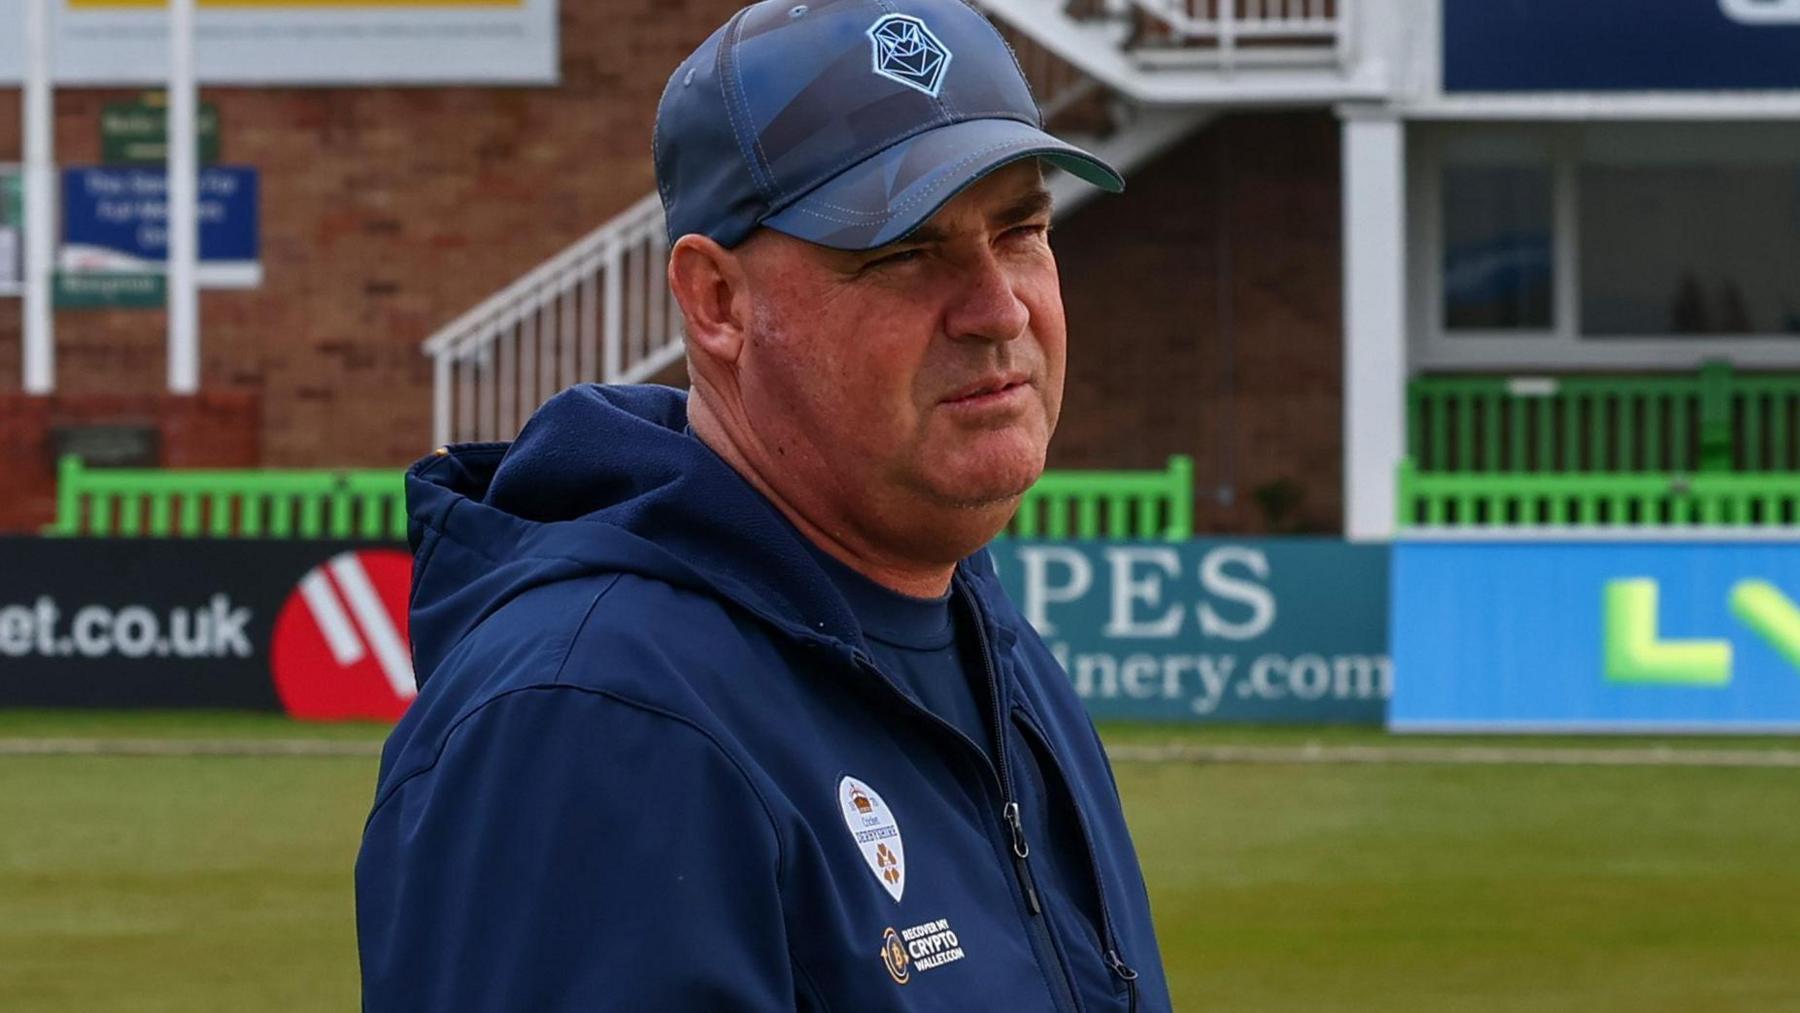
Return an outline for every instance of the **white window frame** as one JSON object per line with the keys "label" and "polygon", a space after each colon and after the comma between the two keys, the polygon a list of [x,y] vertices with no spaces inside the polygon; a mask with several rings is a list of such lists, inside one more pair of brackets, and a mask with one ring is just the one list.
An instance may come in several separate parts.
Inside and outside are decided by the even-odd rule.
{"label": "white window frame", "polygon": [[[1415,368],[1436,371],[1595,369],[1690,370],[1709,359],[1726,359],[1741,367],[1800,368],[1800,338],[1778,335],[1753,335],[1699,338],[1686,336],[1583,336],[1579,331],[1580,293],[1578,176],[1584,152],[1591,146],[1604,146],[1611,131],[1633,128],[1625,124],[1543,121],[1524,123],[1413,123],[1409,132],[1409,205],[1410,353]],[[1460,164],[1520,165],[1534,157],[1548,157],[1552,174],[1553,283],[1552,326],[1546,330],[1446,330],[1442,310],[1442,169],[1452,158]],[[1715,129],[1707,143],[1747,138],[1742,130],[1794,132],[1788,151],[1800,152],[1800,124],[1753,123]],[[1695,142],[1681,143],[1681,131],[1707,131],[1707,124],[1656,124],[1665,148],[1672,138],[1683,153],[1705,149]],[[1654,155],[1646,153],[1643,164],[1654,164]]]}

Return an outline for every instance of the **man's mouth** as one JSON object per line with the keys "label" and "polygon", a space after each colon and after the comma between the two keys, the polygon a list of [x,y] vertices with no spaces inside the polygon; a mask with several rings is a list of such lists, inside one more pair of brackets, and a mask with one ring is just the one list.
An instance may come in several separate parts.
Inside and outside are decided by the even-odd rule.
{"label": "man's mouth", "polygon": [[1019,393],[1031,383],[1025,373],[1006,373],[986,377],[957,390],[942,400],[945,405],[974,407],[1007,400]]}

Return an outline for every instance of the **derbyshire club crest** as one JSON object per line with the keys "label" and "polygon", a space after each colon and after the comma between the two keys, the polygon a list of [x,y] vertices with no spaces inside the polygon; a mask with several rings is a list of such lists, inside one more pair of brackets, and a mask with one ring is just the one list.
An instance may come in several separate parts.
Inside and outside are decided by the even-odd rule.
{"label": "derbyshire club crest", "polygon": [[875,21],[867,31],[873,47],[873,69],[876,74],[925,93],[935,98],[939,94],[952,54],[919,18],[900,14],[888,14]]}
{"label": "derbyshire club crest", "polygon": [[855,778],[846,776],[841,779],[838,790],[841,811],[846,824],[863,858],[882,886],[896,902],[900,901],[905,888],[905,862],[904,849],[897,821],[885,802],[872,788]]}

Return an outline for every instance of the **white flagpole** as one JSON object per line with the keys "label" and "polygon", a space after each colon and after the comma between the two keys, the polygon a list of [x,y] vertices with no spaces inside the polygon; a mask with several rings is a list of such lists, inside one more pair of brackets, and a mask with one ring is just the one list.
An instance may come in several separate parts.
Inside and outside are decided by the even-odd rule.
{"label": "white flagpole", "polygon": [[55,192],[53,117],[51,0],[25,0],[24,50],[25,60],[23,127],[24,249],[25,287],[23,305],[23,384],[26,394],[50,394],[55,388],[55,354],[51,294]]}
{"label": "white flagpole", "polygon": [[194,26],[195,0],[169,0],[170,50],[170,72],[167,93],[168,251],[167,277],[168,319],[168,387],[173,394],[194,394],[199,388],[199,311],[195,279],[198,254],[198,177],[196,129],[197,89],[194,62]]}

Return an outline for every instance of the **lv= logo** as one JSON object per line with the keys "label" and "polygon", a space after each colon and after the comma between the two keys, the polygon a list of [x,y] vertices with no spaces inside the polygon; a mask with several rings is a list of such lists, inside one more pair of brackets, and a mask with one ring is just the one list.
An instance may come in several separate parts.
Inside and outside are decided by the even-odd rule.
{"label": "lv= logo", "polygon": [[[1604,674],[1608,682],[1716,687],[1728,685],[1732,678],[1733,646],[1725,639],[1663,640],[1658,633],[1658,582],[1647,577],[1610,580],[1604,588]],[[1736,582],[1727,597],[1730,613],[1800,672],[1800,608],[1772,583],[1755,578]]]}

